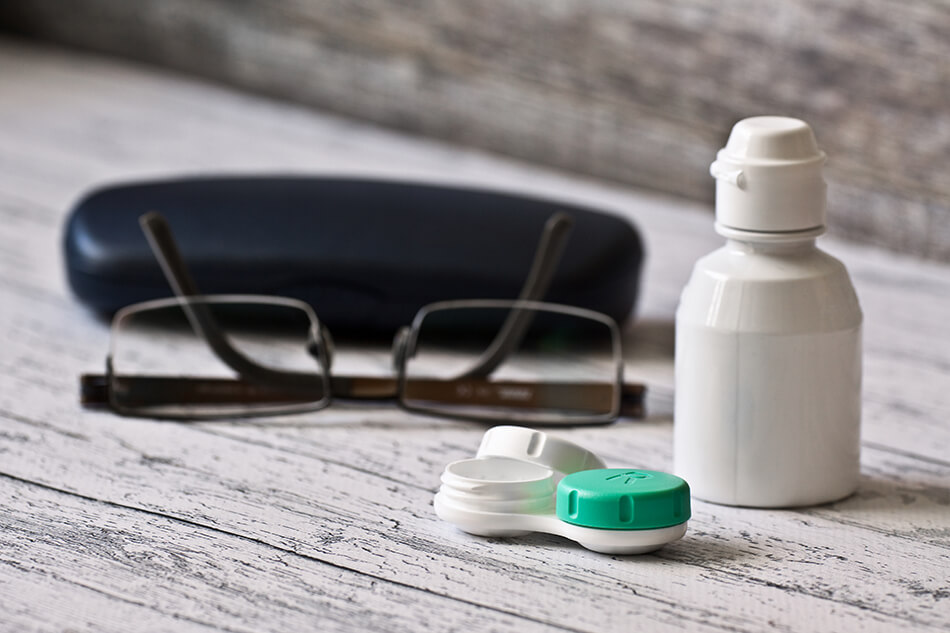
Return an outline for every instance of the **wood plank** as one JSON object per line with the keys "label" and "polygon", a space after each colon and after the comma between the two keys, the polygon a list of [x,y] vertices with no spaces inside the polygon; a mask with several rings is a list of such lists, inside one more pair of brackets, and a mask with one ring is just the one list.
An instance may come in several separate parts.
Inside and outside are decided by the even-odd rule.
{"label": "wood plank", "polygon": [[[670,463],[673,311],[694,259],[721,243],[701,207],[342,123],[301,110],[114,64],[17,50],[0,75],[0,110],[0,167],[0,485],[5,529],[0,532],[0,608],[10,605],[21,628],[103,627],[130,621],[147,628],[275,630],[310,621],[325,607],[340,629],[414,628],[398,615],[403,608],[440,628],[563,628],[580,631],[628,630],[632,624],[662,630],[758,631],[771,627],[805,630],[944,630],[950,621],[947,568],[950,561],[950,444],[948,384],[950,276],[948,268],[827,241],[853,272],[867,317],[867,336],[863,479],[858,494],[837,504],[796,511],[755,511],[696,503],[688,537],[655,555],[637,558],[601,557],[552,536],[485,540],[465,535],[434,518],[430,503],[444,464],[475,452],[483,426],[408,415],[393,408],[336,408],[310,415],[255,422],[184,426],[79,410],[76,375],[101,368],[108,343],[108,325],[74,304],[63,281],[58,228],[68,206],[83,190],[98,181],[199,171],[341,171],[493,186],[600,206],[634,219],[644,232],[649,252],[638,319],[625,332],[628,372],[653,386],[654,415],[648,421],[561,431],[616,464],[667,469]],[[386,371],[384,352],[349,357],[352,370]],[[181,555],[181,587],[168,574]],[[39,544],[28,555],[19,544],[31,539]],[[159,575],[154,587],[141,587],[150,573]],[[275,586],[287,600],[267,600]],[[379,614],[397,613],[392,628]],[[117,553],[129,541],[139,550]]]}
{"label": "wood plank", "polygon": [[[4,627],[10,630],[58,630],[63,622],[70,621],[70,631],[127,631],[130,622],[143,631],[278,631],[318,629],[329,631],[389,631],[448,630],[453,627],[470,627],[475,630],[536,631],[552,629],[541,622],[475,605],[463,598],[455,599],[319,561],[310,556],[194,523],[64,493],[0,476],[0,512],[7,518],[0,534],[0,550],[20,553],[16,560],[0,560],[0,585],[15,586],[17,591],[0,592],[0,608],[4,608]],[[29,604],[15,604],[28,595]]]}
{"label": "wood plank", "polygon": [[[551,536],[498,541],[467,536],[436,520],[429,506],[442,462],[474,451],[480,431],[472,428],[418,429],[410,422],[377,432],[379,451],[361,459],[341,454],[338,444],[365,444],[366,430],[358,425],[311,424],[299,431],[334,455],[323,459],[294,445],[285,451],[259,439],[269,429],[228,425],[179,425],[117,419],[91,414],[66,428],[3,415],[0,428],[19,439],[5,452],[7,474],[244,537],[337,566],[551,623],[570,622],[579,630],[617,629],[625,615],[640,612],[664,628],[681,627],[684,620],[727,630],[756,630],[762,626],[753,604],[770,602],[778,606],[771,616],[786,617],[800,609],[812,610],[823,627],[839,628],[856,619],[884,631],[902,621],[937,629],[950,613],[950,602],[942,600],[950,554],[945,534],[933,543],[922,542],[913,531],[940,524],[949,503],[945,484],[950,468],[940,466],[910,486],[875,485],[868,493],[821,512],[765,512],[695,503],[693,534],[656,556],[628,559],[595,555]],[[610,443],[638,463],[653,466],[657,459],[632,425],[624,435],[602,433],[594,449]],[[885,534],[862,527],[851,502],[865,513],[869,507],[900,508],[905,537],[891,525]],[[727,596],[738,582],[754,600],[737,610],[729,608]],[[674,584],[683,581],[686,592],[705,576],[713,579],[702,596],[684,595]],[[571,591],[577,601],[597,607],[578,615],[574,601],[563,601],[555,586]],[[933,516],[930,524],[919,521],[928,512]],[[669,606],[681,600],[685,603],[668,613]],[[400,473],[412,473],[413,481],[405,481]],[[251,441],[236,441],[248,431]],[[535,585],[549,589],[536,596]],[[225,427],[231,441],[217,430]],[[468,443],[462,454],[454,447]],[[874,583],[866,582],[873,568]]]}

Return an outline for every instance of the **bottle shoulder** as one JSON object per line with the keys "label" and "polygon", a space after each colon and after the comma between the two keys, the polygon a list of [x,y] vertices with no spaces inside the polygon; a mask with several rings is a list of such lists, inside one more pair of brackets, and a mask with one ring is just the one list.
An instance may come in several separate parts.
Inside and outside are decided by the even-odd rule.
{"label": "bottle shoulder", "polygon": [[816,248],[797,251],[769,252],[749,252],[727,246],[709,254],[697,262],[690,279],[682,294],[677,316],[678,323],[734,331],[776,333],[834,331],[859,327],[863,319],[858,300],[846,268],[838,259]]}
{"label": "bottle shoulder", "polygon": [[805,280],[818,277],[848,275],[847,271],[842,262],[833,256],[815,247],[798,250],[758,250],[754,247],[742,248],[727,245],[712,252],[698,260],[693,273],[707,274],[719,277],[723,276],[751,281],[784,281]]}

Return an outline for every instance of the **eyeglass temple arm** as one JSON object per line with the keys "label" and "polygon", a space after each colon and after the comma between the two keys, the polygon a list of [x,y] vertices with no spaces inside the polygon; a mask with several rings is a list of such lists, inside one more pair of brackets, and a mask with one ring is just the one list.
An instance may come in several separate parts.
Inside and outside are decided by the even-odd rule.
{"label": "eyeglass temple arm", "polygon": [[[223,333],[212,313],[204,303],[183,302],[182,307],[196,333],[205,340],[212,351],[223,363],[243,377],[259,381],[276,381],[284,383],[306,382],[312,384],[313,374],[275,370],[256,363],[234,347]],[[138,221],[169,284],[177,296],[184,298],[200,296],[199,291],[184,262],[167,220],[162,214],[154,211],[141,216]]]}
{"label": "eyeglass temple arm", "polygon": [[[519,295],[518,301],[541,301],[549,288],[574,224],[572,216],[560,211],[548,219],[535,252],[531,268]],[[494,339],[473,367],[466,371],[457,378],[485,378],[495,370],[521,342],[535,314],[533,310],[520,309],[516,306],[511,311]]]}

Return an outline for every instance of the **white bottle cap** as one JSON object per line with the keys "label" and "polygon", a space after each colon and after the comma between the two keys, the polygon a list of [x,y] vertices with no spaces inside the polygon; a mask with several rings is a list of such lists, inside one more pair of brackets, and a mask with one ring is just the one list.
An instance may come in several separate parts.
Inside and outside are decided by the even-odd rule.
{"label": "white bottle cap", "polygon": [[717,231],[730,235],[736,231],[767,233],[813,231],[820,233],[825,223],[826,185],[820,173],[826,157],[818,148],[811,127],[799,119],[774,116],[761,116],[740,120],[733,128],[725,147],[720,150],[710,168],[710,173],[717,180],[716,193]]}

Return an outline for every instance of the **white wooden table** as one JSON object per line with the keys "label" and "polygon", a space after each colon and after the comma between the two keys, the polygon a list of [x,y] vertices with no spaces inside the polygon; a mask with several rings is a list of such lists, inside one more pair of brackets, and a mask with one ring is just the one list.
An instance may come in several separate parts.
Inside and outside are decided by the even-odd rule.
{"label": "white wooden table", "polygon": [[81,410],[77,403],[77,374],[102,369],[109,327],[74,301],[65,284],[60,244],[64,213],[92,185],[116,180],[197,173],[276,172],[378,175],[478,185],[572,199],[629,216],[641,227],[650,250],[637,322],[626,330],[628,375],[652,386],[652,416],[607,427],[564,430],[563,435],[602,454],[611,465],[670,469],[673,312],[694,259],[719,245],[710,215],[691,205],[417,140],[129,65],[0,40],[0,631],[566,630],[571,631],[950,630],[950,269],[823,239],[823,246],[844,260],[852,272],[866,315],[866,336],[862,482],[857,494],[837,504],[794,511],[735,509],[695,501],[687,537],[651,556],[615,557],[596,554],[551,536],[488,540],[463,534],[433,516],[432,499],[444,463],[473,454],[484,426],[408,415],[393,408],[335,408],[282,423],[164,423]]}

